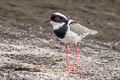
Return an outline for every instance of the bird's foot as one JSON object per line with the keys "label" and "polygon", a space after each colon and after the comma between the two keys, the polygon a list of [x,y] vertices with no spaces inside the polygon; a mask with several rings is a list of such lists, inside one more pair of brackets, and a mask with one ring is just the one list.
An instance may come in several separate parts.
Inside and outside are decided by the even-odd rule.
{"label": "bird's foot", "polygon": [[70,68],[69,67],[65,67],[65,69],[67,72]]}
{"label": "bird's foot", "polygon": [[68,70],[73,71],[75,72],[75,66],[71,66],[73,67]]}

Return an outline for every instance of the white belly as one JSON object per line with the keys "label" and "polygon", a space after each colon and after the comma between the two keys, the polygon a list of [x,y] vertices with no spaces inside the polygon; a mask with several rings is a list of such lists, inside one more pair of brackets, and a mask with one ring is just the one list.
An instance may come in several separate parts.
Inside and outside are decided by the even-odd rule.
{"label": "white belly", "polygon": [[79,36],[75,33],[71,31],[68,31],[65,36],[65,38],[61,39],[60,40],[65,43],[77,43],[78,42],[78,38]]}

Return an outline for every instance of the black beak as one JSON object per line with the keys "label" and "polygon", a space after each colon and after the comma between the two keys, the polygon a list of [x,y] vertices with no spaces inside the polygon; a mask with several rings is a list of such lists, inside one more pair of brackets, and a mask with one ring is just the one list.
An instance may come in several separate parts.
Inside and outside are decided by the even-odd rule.
{"label": "black beak", "polygon": [[46,20],[43,20],[43,23],[50,22],[50,19]]}

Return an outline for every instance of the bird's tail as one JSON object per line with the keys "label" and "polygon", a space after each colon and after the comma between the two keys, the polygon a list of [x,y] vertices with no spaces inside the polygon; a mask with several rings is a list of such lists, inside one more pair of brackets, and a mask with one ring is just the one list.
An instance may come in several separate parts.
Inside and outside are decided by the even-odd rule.
{"label": "bird's tail", "polygon": [[98,33],[98,31],[93,30],[89,29],[86,33],[83,34],[78,37],[77,42],[79,42],[84,38],[89,35],[94,35]]}

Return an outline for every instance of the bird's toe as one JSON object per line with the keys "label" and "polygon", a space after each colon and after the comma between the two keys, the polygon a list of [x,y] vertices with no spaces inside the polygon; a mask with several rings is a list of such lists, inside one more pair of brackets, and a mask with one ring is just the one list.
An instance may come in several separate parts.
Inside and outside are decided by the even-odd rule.
{"label": "bird's toe", "polygon": [[67,71],[71,68],[68,67],[63,68]]}

